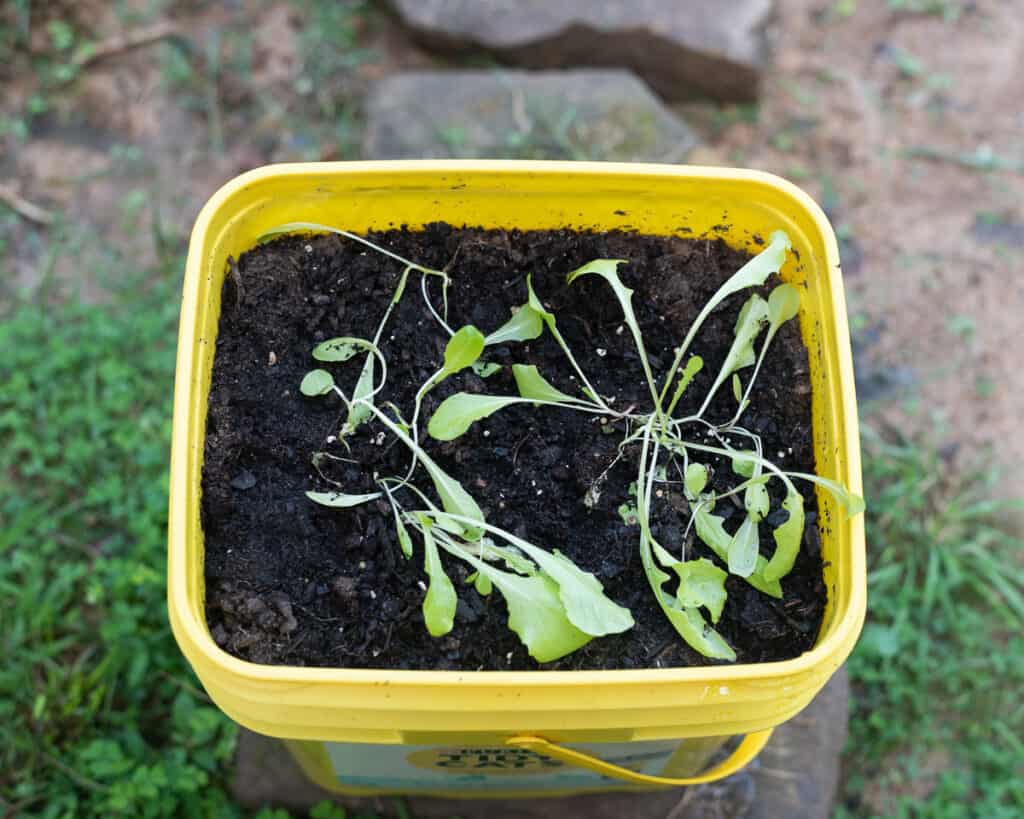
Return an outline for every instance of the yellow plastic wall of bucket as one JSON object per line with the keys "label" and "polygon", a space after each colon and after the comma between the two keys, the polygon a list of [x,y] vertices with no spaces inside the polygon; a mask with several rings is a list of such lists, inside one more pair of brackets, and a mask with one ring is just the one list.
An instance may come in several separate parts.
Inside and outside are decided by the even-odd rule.
{"label": "yellow plastic wall of bucket", "polygon": [[[286,739],[308,772],[324,785],[338,787],[327,759],[353,745],[384,753],[387,746],[413,746],[422,759],[445,748],[515,748],[540,752],[528,759],[557,761],[611,777],[622,776],[639,786],[675,781],[635,775],[600,762],[591,743],[640,748],[672,740],[682,756],[709,737],[748,736],[717,777],[754,756],[770,730],[804,708],[849,655],[862,626],[866,603],[863,516],[847,520],[829,494],[818,492],[819,520],[828,602],[818,642],[810,652],[784,662],[693,668],[608,671],[469,672],[332,669],[256,665],[231,656],[214,643],[205,622],[200,485],[209,386],[227,258],[251,249],[260,233],[285,222],[310,221],[360,231],[443,220],[456,225],[528,229],[633,229],[647,233],[722,238],[734,246],[757,251],[757,240],[780,228],[789,233],[794,249],[781,277],[803,286],[799,323],[808,349],[817,471],[862,494],[856,403],[845,305],[835,236],[824,214],[804,192],[778,177],[756,171],[643,164],[448,160],[296,164],[265,167],[242,175],[220,189],[201,211],[192,233],[182,303],[175,395],[170,495],[168,607],[175,638],[212,698],[229,717],[256,732]],[[353,779],[344,789],[354,792],[395,791],[400,785]],[[574,781],[561,790],[592,790],[586,781]],[[452,794],[447,786],[424,785],[425,791]]]}

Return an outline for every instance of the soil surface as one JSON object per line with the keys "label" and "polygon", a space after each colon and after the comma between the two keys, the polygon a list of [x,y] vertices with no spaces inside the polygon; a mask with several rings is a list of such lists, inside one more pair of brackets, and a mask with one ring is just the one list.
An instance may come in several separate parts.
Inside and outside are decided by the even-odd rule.
{"label": "soil surface", "polygon": [[[326,476],[353,493],[375,491],[372,474],[404,475],[409,452],[376,422],[360,426],[350,453],[326,440],[339,430],[344,411],[337,396],[308,399],[297,390],[303,375],[317,364],[309,352],[320,340],[341,335],[372,337],[396,286],[403,267],[352,242],[333,237],[285,238],[245,254],[226,281],[210,398],[202,504],[206,546],[207,616],[215,641],[240,658],[262,663],[318,666],[460,669],[529,669],[539,667],[506,625],[507,610],[499,592],[483,598],[463,582],[470,569],[445,554],[444,563],[460,595],[454,631],[440,639],[428,637],[420,610],[424,594],[421,548],[406,562],[397,543],[390,508],[383,500],[340,511],[319,506],[305,498],[306,489],[331,490]],[[597,278],[565,286],[565,273],[595,258],[627,258],[619,274],[636,292],[633,301],[656,374],[668,369],[671,351],[715,288],[747,259],[721,242],[612,233],[461,231],[439,223],[417,233],[399,230],[373,235],[376,243],[423,264],[449,270],[450,325],[473,324],[486,334],[507,321],[511,307],[525,303],[527,271],[595,388],[620,408],[650,401],[638,357],[610,288]],[[684,666],[709,663],[685,644],[658,609],[641,566],[637,530],[618,513],[637,474],[634,450],[608,473],[598,504],[588,509],[583,496],[614,459],[618,439],[590,416],[558,408],[513,406],[477,423],[462,438],[441,444],[422,433],[426,452],[471,492],[491,523],[548,548],[557,548],[601,580],[609,597],[632,610],[637,626],[623,634],[601,638],[545,668],[590,669]],[[744,663],[794,658],[812,645],[821,622],[825,597],[813,492],[808,494],[808,524],[800,558],[784,582],[784,600],[773,600],[730,576],[729,599],[718,628]],[[794,322],[784,326],[766,359],[744,423],[762,436],[766,451],[790,469],[813,471],[807,355]],[[409,418],[416,390],[440,365],[447,336],[426,310],[414,277],[386,327],[382,348],[389,361],[387,386],[376,402],[394,401]],[[532,342],[486,348],[483,359],[503,367],[485,380],[469,369],[444,381],[424,400],[421,429],[441,400],[456,391],[517,395],[509,364],[532,363],[559,389],[577,394],[571,367],[548,332]],[[738,294],[710,317],[693,348],[707,362],[681,403],[681,411],[696,410],[731,344],[736,315],[747,294]],[[654,508],[654,534],[671,550],[679,550],[688,515],[679,485],[665,484]],[[360,358],[327,366],[349,393],[362,365]],[[725,421],[736,407],[730,390],[722,389],[708,416]],[[733,531],[743,517],[739,507],[723,499],[716,508]],[[719,464],[712,482],[720,491],[736,483],[728,464]],[[310,457],[320,450],[359,462],[329,461],[320,476]],[[761,539],[772,544],[768,531],[786,514],[768,517]],[[689,555],[713,556],[696,540]],[[418,486],[433,491],[420,469]]]}

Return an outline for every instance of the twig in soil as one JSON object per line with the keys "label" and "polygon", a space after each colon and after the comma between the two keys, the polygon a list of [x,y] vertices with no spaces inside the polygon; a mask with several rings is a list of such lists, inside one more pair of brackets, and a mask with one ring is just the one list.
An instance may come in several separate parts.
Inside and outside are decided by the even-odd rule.
{"label": "twig in soil", "polygon": [[302,633],[295,642],[289,645],[287,649],[287,654],[293,654],[299,648],[306,638],[306,633]]}
{"label": "twig in soil", "polygon": [[324,618],[320,617],[307,608],[303,606],[295,604],[294,608],[310,618],[322,623],[343,622],[346,618],[342,617]]}
{"label": "twig in soil", "polygon": [[336,418],[324,432],[320,436],[322,441],[326,444],[330,444],[336,441],[340,442],[345,448],[347,452],[351,453],[351,448],[345,437],[335,435],[335,431],[339,428],[346,414],[347,410],[343,408]]}
{"label": "twig in soil", "polygon": [[648,653],[647,657],[645,659],[645,665],[649,665],[661,657],[666,651],[674,646],[676,641],[671,639],[665,641],[654,650]]}
{"label": "twig in soil", "polygon": [[240,272],[236,261],[233,256],[229,255],[227,260],[230,268],[230,274],[232,281],[235,286],[236,296],[236,309],[240,309],[244,298],[244,291]]}
{"label": "twig in soil", "polygon": [[533,431],[531,429],[515,446],[513,449],[512,466],[515,468],[520,451],[525,442],[533,435]]}
{"label": "twig in soil", "polygon": [[451,268],[457,260],[458,256],[462,249],[463,243],[460,242],[451,258],[445,265],[442,269],[442,272],[446,273],[446,274],[450,272]]}
{"label": "twig in soil", "polygon": [[74,56],[72,61],[74,66],[82,68],[104,59],[178,35],[179,31],[177,25],[169,21],[161,21],[155,24],[109,38],[91,46],[83,49]]}
{"label": "twig in soil", "polygon": [[[800,623],[793,617],[792,617],[787,609],[790,608],[789,602],[779,605],[778,601],[773,601],[772,607],[787,623],[790,627],[799,631]],[[769,625],[771,621],[762,621],[755,625]],[[795,602],[799,605],[799,601]]]}
{"label": "twig in soil", "polygon": [[588,339],[593,339],[595,335],[593,329],[590,324],[585,318],[581,316],[576,316],[577,320],[582,324]]}
{"label": "twig in soil", "polygon": [[666,816],[665,819],[683,819],[686,813],[686,809],[697,792],[697,788],[691,787],[685,789],[681,798],[679,801]]}
{"label": "twig in soil", "polygon": [[49,211],[23,198],[12,185],[0,185],[0,202],[6,204],[9,208],[28,221],[45,226],[51,225],[55,216]]}
{"label": "twig in soil", "polygon": [[374,634],[369,629],[365,629],[363,642],[357,647],[354,653],[358,656],[364,656],[367,649],[374,640]]}

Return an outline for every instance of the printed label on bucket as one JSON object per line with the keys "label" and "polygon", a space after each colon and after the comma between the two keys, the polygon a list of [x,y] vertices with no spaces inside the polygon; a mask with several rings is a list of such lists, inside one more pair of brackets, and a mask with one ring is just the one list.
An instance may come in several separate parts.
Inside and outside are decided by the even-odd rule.
{"label": "printed label on bucket", "polygon": [[[430,792],[489,790],[543,792],[559,792],[587,789],[622,789],[622,782],[528,750],[496,745],[412,746],[408,745],[376,745],[345,743],[323,743],[338,785],[403,792],[426,791]],[[615,743],[572,744],[568,746],[617,765],[650,775],[687,776],[699,769],[722,740],[701,739]]]}

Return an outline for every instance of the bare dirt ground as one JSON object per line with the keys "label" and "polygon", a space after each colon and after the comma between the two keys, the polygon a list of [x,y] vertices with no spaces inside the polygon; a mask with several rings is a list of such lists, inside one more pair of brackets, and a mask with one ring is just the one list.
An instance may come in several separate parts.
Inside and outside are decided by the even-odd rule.
{"label": "bare dirt ground", "polygon": [[[735,122],[719,126],[717,138],[693,159],[707,163],[748,165],[781,173],[805,187],[826,207],[843,242],[845,275],[853,323],[867,349],[860,363],[869,386],[898,387],[913,380],[912,398],[887,411],[899,423],[939,429],[939,437],[957,440],[961,459],[985,449],[1010,468],[1024,455],[1024,438],[1016,432],[1024,393],[1024,372],[1018,366],[1024,294],[1021,255],[1024,239],[1024,2],[902,3],[877,1],[845,3],[781,2],[776,57],[756,122]],[[1024,497],[1024,475],[1009,468],[1002,490],[1009,497]],[[900,5],[927,7],[932,13],[893,12]]]}

